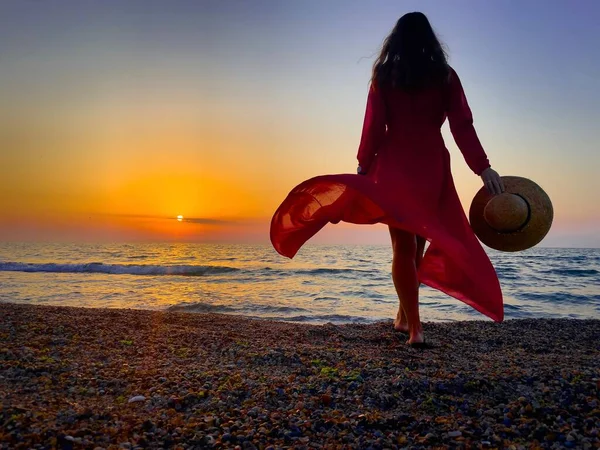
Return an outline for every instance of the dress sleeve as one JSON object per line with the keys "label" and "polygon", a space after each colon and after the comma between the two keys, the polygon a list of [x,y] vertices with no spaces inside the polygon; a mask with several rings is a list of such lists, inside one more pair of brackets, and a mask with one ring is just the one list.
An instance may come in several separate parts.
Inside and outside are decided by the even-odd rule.
{"label": "dress sleeve", "polygon": [[368,172],[370,166],[386,133],[386,114],[385,103],[380,89],[371,83],[368,94],[366,109],[360,143],[357,156],[359,164],[364,171]]}
{"label": "dress sleeve", "polygon": [[488,158],[480,142],[473,125],[473,117],[470,109],[460,80],[456,72],[450,68],[449,91],[448,118],[451,132],[454,138],[456,143],[470,168],[475,174],[480,175],[486,168],[491,167]]}

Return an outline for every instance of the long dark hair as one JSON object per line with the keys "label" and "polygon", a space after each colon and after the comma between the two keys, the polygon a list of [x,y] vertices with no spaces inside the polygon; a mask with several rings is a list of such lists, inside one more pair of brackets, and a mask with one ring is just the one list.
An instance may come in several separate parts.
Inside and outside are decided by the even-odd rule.
{"label": "long dark hair", "polygon": [[431,26],[426,16],[420,12],[412,12],[404,15],[399,19],[388,37],[384,40],[381,52],[374,64],[371,81],[378,85],[390,85],[410,92],[447,79],[449,72],[446,53]]}

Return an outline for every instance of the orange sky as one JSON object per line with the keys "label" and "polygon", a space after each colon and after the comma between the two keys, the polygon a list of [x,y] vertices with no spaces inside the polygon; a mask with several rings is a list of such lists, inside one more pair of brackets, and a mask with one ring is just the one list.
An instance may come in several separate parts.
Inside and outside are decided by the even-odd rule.
{"label": "orange sky", "polygon": [[[209,22],[207,14],[189,15],[133,15],[97,5],[98,11],[73,8],[46,11],[47,5],[28,2],[0,11],[0,55],[3,59],[0,83],[0,227],[1,240],[113,240],[210,240],[268,242],[268,223],[275,209],[293,186],[317,174],[354,172],[372,55],[395,20],[390,11],[356,7],[327,15],[329,22],[300,9],[288,17],[286,11],[264,11],[254,19],[255,11],[219,9]],[[566,106],[570,123],[559,125],[545,101],[589,101],[586,74],[568,80],[586,95],[551,98],[551,90],[543,91],[536,79],[524,79],[522,86],[512,86],[508,72],[494,80],[483,61],[500,42],[457,14],[435,10],[426,12],[449,46],[452,62],[459,71],[475,116],[476,127],[494,168],[501,174],[527,176],[545,188],[555,204],[555,225],[544,245],[599,245],[600,204],[596,197],[600,184],[597,146],[589,144],[596,131],[590,113],[584,115],[576,104]],[[480,185],[480,179],[470,172],[445,129],[457,189],[466,208]],[[388,242],[382,227],[361,228],[339,225],[336,232],[326,229],[314,242]],[[509,57],[498,50],[498,67]],[[538,95],[542,102],[531,102],[527,95]],[[180,214],[191,220],[179,222],[175,217]],[[334,30],[345,27],[345,35]],[[477,38],[488,39],[479,46]],[[214,35],[202,35],[209,28]]]}

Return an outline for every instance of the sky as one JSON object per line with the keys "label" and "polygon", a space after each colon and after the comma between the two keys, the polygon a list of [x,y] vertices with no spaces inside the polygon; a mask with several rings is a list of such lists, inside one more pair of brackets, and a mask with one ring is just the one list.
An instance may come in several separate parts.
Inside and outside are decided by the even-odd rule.
{"label": "sky", "polygon": [[[182,241],[267,242],[270,216],[292,188],[304,180],[320,174],[354,173],[371,67],[382,42],[402,13],[424,11],[449,52],[451,64],[459,73],[475,118],[475,126],[493,167],[502,175],[525,176],[542,186],[553,201],[555,217],[552,229],[541,246],[600,247],[600,166],[598,126],[600,122],[600,58],[596,58],[600,32],[600,2],[592,1],[386,1],[314,0],[294,1],[170,0],[3,0],[0,4],[0,241]],[[341,224],[328,226],[312,241],[331,243],[388,243],[389,237],[384,226],[356,226]],[[466,211],[482,180],[469,171],[445,124],[443,134],[452,157],[452,169],[459,194]]]}

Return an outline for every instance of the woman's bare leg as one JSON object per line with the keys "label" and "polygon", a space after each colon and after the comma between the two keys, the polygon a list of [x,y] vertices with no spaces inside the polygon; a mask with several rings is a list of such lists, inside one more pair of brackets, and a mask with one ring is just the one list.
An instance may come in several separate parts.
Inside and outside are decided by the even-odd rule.
{"label": "woman's bare leg", "polygon": [[[399,331],[405,332],[409,331],[406,315],[400,305],[394,324],[394,328]],[[417,271],[418,271],[421,262],[424,255],[424,250],[426,239],[418,235],[416,237],[416,252],[415,263]],[[392,230],[390,227],[390,233]]]}
{"label": "woman's bare leg", "polygon": [[406,322],[409,339],[408,343],[416,343],[423,342],[423,333],[419,315],[418,294],[419,285],[416,262],[417,258],[417,238],[414,234],[398,229],[390,227],[390,233],[392,241],[393,254],[392,271],[392,277],[400,302],[399,311],[394,325],[396,329],[402,329],[404,317]]}

